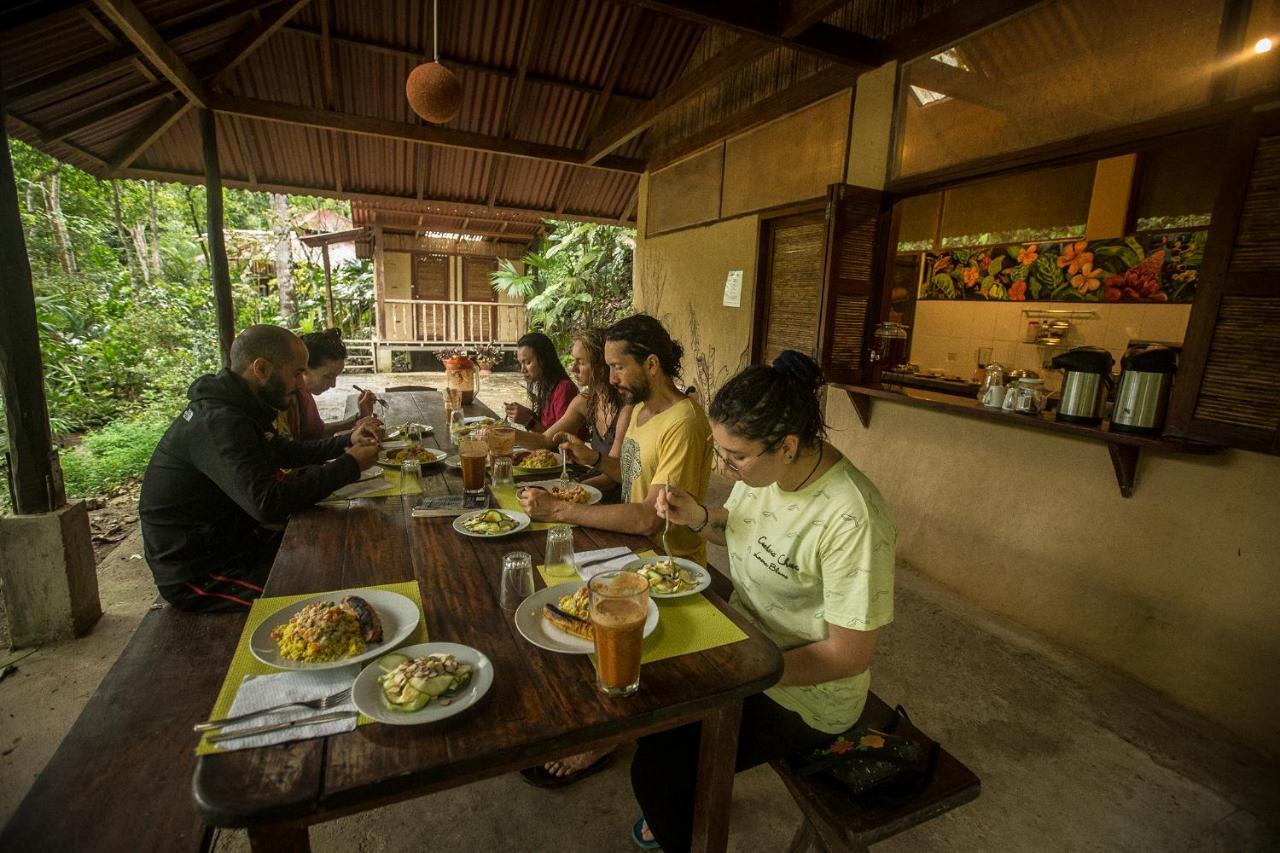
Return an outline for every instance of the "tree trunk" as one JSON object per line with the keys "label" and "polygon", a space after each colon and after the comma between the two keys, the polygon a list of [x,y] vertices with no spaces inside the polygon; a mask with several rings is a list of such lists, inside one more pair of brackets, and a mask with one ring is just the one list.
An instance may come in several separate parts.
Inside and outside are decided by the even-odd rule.
{"label": "tree trunk", "polygon": [[161,268],[160,243],[156,202],[155,181],[147,181],[149,216],[150,260],[150,273],[152,278],[160,276]]}
{"label": "tree trunk", "polygon": [[115,227],[118,239],[120,243],[121,261],[128,271],[131,286],[135,291],[139,289],[142,281],[141,277],[135,268],[127,230],[124,225],[120,192],[118,181],[114,179],[110,181],[113,199],[113,214]]}
{"label": "tree trunk", "polygon": [[52,228],[55,245],[63,272],[69,276],[75,272],[75,263],[69,244],[65,221],[60,203],[60,166],[48,176],[46,186],[46,205]]}
{"label": "tree trunk", "polygon": [[212,275],[212,267],[211,258],[208,245],[203,232],[198,213],[198,209],[193,197],[193,190],[188,186],[185,191],[192,222],[205,262],[206,268]]}
{"label": "tree trunk", "polygon": [[134,223],[132,233],[141,279],[144,285],[150,285],[150,271],[146,259],[149,254],[147,243],[145,227],[143,223]]}
{"label": "tree trunk", "polygon": [[273,230],[276,236],[275,253],[275,265],[281,318],[286,327],[295,327],[297,323],[297,308],[292,275],[291,232],[287,198],[284,194],[272,193],[271,200],[273,215]]}

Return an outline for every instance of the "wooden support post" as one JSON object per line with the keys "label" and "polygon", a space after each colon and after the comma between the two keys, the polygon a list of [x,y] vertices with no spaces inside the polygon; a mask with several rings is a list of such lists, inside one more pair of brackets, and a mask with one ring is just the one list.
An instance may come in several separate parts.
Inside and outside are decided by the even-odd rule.
{"label": "wooden support post", "polygon": [[15,511],[20,514],[48,513],[66,504],[61,470],[52,447],[31,271],[26,249],[16,186],[4,118],[3,84],[0,80],[0,307],[0,380],[3,386],[9,445],[8,459],[9,489]]}
{"label": "wooden support post", "polygon": [[199,109],[199,120],[203,151],[206,183],[206,228],[211,266],[210,275],[214,295],[219,339],[224,366],[229,365],[230,348],[235,335],[234,310],[224,238],[223,217],[223,191],[218,151],[215,113],[208,109]]}
{"label": "wooden support post", "polygon": [[325,242],[322,246],[325,289],[326,328],[334,328],[334,318],[331,281],[331,266],[329,244]]}

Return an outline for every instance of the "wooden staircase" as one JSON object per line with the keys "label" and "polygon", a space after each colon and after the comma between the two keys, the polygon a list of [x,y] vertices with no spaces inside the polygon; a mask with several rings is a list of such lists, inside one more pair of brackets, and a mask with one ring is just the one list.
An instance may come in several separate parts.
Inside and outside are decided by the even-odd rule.
{"label": "wooden staircase", "polygon": [[373,345],[371,340],[364,340],[346,339],[344,343],[348,352],[345,364],[345,373],[370,374],[375,372]]}

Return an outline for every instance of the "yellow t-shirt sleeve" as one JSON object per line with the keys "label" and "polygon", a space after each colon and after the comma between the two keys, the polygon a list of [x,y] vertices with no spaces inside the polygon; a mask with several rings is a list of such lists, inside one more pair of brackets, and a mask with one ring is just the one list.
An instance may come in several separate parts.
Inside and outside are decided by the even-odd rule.
{"label": "yellow t-shirt sleeve", "polygon": [[708,457],[711,452],[707,439],[708,432],[700,419],[690,416],[674,422],[661,436],[658,447],[658,458],[650,484],[657,485],[669,483],[692,494],[700,500],[705,496],[710,467]]}
{"label": "yellow t-shirt sleeve", "polygon": [[826,622],[854,630],[869,631],[889,624],[893,618],[894,561],[896,533],[892,525],[873,519],[864,519],[833,527],[820,548],[820,561],[823,581],[824,617]]}

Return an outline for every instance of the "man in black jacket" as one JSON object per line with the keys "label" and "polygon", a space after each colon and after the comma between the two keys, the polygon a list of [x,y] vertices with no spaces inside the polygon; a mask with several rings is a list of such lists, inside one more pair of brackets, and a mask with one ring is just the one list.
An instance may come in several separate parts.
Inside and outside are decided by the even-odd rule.
{"label": "man in black jacket", "polygon": [[378,437],[366,429],[324,440],[297,443],[275,432],[276,411],[285,409],[303,375],[309,353],[300,338],[282,328],[259,324],[243,331],[232,344],[229,368],[198,378],[188,390],[189,404],[162,437],[145,472],[139,506],[145,556],[162,596],[177,608],[206,611],[245,609],[261,592],[281,537],[277,528],[292,512],[310,506],[342,486],[353,482],[378,459]]}

